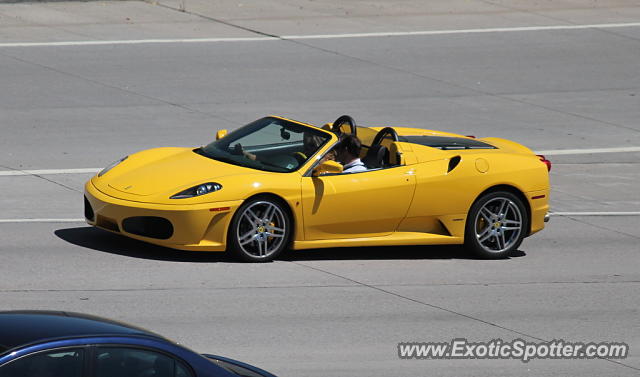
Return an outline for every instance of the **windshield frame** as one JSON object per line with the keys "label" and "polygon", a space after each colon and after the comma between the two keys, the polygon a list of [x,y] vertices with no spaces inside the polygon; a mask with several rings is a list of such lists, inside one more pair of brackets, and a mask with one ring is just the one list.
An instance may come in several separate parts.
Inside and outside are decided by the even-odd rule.
{"label": "windshield frame", "polygon": [[[222,138],[214,141],[202,147],[195,149],[194,152],[211,159],[245,168],[264,172],[277,173],[293,173],[301,170],[310,163],[314,162],[318,153],[321,153],[328,146],[333,145],[338,138],[331,132],[312,125],[275,116],[268,116],[259,119],[237,129],[229,133]],[[310,156],[306,156],[306,160],[289,170],[284,167],[277,166],[264,161],[253,160],[249,159],[244,156],[235,154],[231,152],[230,147],[236,141],[261,130],[266,127],[270,126],[275,122],[287,131],[299,133],[308,132],[315,136],[319,137],[323,140],[321,143]],[[280,147],[286,146],[287,142],[262,145],[265,147],[273,146]],[[251,151],[252,147],[245,149]],[[293,145],[297,142],[289,142]]]}

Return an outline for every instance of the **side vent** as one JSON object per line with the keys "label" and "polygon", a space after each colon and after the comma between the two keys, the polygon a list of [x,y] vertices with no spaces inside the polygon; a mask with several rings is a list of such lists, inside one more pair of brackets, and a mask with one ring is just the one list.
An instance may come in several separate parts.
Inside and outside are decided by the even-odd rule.
{"label": "side vent", "polygon": [[456,168],[461,160],[461,158],[460,156],[456,156],[454,157],[453,157],[449,160],[448,169],[447,173],[451,172],[452,170]]}
{"label": "side vent", "polygon": [[438,219],[437,221],[440,227],[437,232],[433,232],[435,233],[447,236],[451,236],[451,234],[448,229],[442,221]]}

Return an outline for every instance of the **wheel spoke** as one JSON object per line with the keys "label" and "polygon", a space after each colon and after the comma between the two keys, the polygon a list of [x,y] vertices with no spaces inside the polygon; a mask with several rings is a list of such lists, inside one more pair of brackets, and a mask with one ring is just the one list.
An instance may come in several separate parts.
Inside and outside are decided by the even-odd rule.
{"label": "wheel spoke", "polygon": [[516,220],[506,219],[505,218],[502,222],[503,224],[508,225],[520,226],[521,224],[521,222]]}
{"label": "wheel spoke", "polygon": [[255,227],[259,224],[260,220],[253,212],[248,211],[243,214],[244,219],[248,222],[248,223],[250,227]]}
{"label": "wheel spoke", "polygon": [[498,251],[499,250],[503,249],[504,245],[501,245],[501,239],[500,235],[496,233],[494,236],[496,243]]}
{"label": "wheel spoke", "polygon": [[482,243],[492,236],[492,234],[490,231],[490,227],[488,227],[481,233],[483,234],[478,235],[479,242]]}
{"label": "wheel spoke", "polygon": [[264,233],[269,237],[279,238],[283,238],[284,236],[284,234],[275,234],[270,232],[266,232],[268,233]]}
{"label": "wheel spoke", "polygon": [[505,217],[506,215],[505,207],[508,202],[505,198],[501,203],[497,215],[501,219]]}
{"label": "wheel spoke", "polygon": [[492,223],[492,219],[491,218],[495,215],[485,207],[483,207],[480,212],[480,213],[483,217],[488,223]]}
{"label": "wheel spoke", "polygon": [[501,232],[500,231],[499,236],[501,240],[502,245],[500,249],[502,249],[506,248],[506,244],[504,232]]}
{"label": "wheel spoke", "polygon": [[272,205],[271,205],[265,210],[264,221],[268,222],[272,222],[274,220],[272,219],[276,211],[276,207]]}
{"label": "wheel spoke", "polygon": [[245,214],[249,216],[246,217],[249,217],[250,220],[255,222],[257,221],[261,221],[261,220],[250,208],[246,210]]}
{"label": "wheel spoke", "polygon": [[490,232],[491,228],[492,228],[490,224],[486,224],[486,226],[480,232],[476,232],[476,234],[478,238],[482,238],[484,236],[488,233]]}
{"label": "wheel spoke", "polygon": [[260,237],[256,237],[255,240],[255,241],[257,245],[258,252],[258,256],[262,256],[263,254],[262,245],[262,241],[261,243]]}
{"label": "wheel spoke", "polygon": [[504,226],[500,228],[503,230],[508,231],[518,230],[521,228],[518,226],[510,227]]}
{"label": "wheel spoke", "polygon": [[239,243],[242,245],[244,245],[254,240],[256,233],[255,235],[255,230],[251,230],[238,238]]}
{"label": "wheel spoke", "polygon": [[284,230],[285,229],[270,225],[268,225],[264,227],[270,232],[279,232],[284,233]]}

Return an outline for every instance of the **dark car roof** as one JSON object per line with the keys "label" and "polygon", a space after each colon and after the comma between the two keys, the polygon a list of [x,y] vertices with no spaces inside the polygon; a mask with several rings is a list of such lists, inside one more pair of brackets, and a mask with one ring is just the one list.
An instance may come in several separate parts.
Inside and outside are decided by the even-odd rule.
{"label": "dark car roof", "polygon": [[418,136],[399,136],[399,141],[412,143],[445,150],[454,149],[496,149],[496,147],[484,142],[477,140],[459,137],[443,136],[420,135]]}
{"label": "dark car roof", "polygon": [[161,336],[137,327],[100,317],[77,313],[57,311],[0,311],[0,355],[8,350],[27,344],[39,342],[48,339],[77,337],[82,336],[104,336],[108,335],[115,336],[130,335],[151,337],[166,340]]}

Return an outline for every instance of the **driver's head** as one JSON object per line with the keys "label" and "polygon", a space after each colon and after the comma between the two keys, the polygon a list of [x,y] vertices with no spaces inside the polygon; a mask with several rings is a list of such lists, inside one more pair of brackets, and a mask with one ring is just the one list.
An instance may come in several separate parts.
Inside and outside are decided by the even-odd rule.
{"label": "driver's head", "polygon": [[361,148],[361,143],[359,139],[354,135],[350,134],[346,134],[341,137],[341,139],[335,149],[337,153],[337,159],[341,164],[346,164],[354,160],[360,156]]}
{"label": "driver's head", "polygon": [[321,137],[304,131],[303,136],[303,146],[305,155],[310,156],[319,148],[323,141]]}

